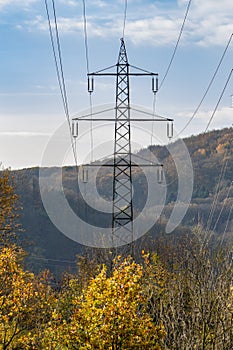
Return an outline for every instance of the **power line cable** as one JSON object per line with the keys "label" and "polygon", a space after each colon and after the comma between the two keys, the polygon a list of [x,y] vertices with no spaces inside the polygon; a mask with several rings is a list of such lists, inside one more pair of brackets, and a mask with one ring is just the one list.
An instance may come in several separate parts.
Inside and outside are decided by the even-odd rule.
{"label": "power line cable", "polygon": [[[224,240],[227,230],[231,217],[232,212],[233,208],[233,204],[232,204],[230,209],[229,212],[226,223],[224,231],[222,236],[221,243],[222,244]],[[231,188],[233,183],[233,181],[231,184]]]}
{"label": "power line cable", "polygon": [[65,103],[65,111],[68,124],[69,128],[70,135],[71,145],[73,151],[74,161],[75,159],[76,171],[77,169],[77,160],[76,143],[76,139],[73,140],[71,124],[69,113],[68,100],[67,96],[65,80],[63,66],[62,59],[62,55],[60,41],[58,29],[57,19],[55,6],[55,2],[56,1],[52,0],[54,17],[57,43],[59,58],[61,75],[62,79],[62,83],[64,99]]}
{"label": "power line cable", "polygon": [[61,75],[62,81],[63,93],[65,102],[65,106],[64,107],[68,125],[69,129],[71,144],[72,149],[76,167],[76,172],[77,170],[77,160],[76,145],[76,141],[77,140],[73,141],[71,124],[70,120],[69,111],[67,94],[66,89],[65,79],[62,60],[62,55],[60,41],[58,29],[57,18],[55,5],[55,1],[53,0],[52,0],[53,10],[55,26],[56,37],[58,50],[60,66]]}
{"label": "power line cable", "polygon": [[125,0],[124,16],[123,23],[123,30],[122,37],[124,40],[125,34],[126,21],[127,15],[127,7],[128,5],[127,0]]}
{"label": "power line cable", "polygon": [[215,191],[214,200],[212,204],[211,208],[207,221],[207,230],[209,233],[211,226],[211,225],[213,218],[214,213],[216,208],[219,195],[220,189],[220,185],[225,175],[226,168],[227,166],[228,160],[224,162],[223,162],[221,170],[219,177],[218,183]]}
{"label": "power line cable", "polygon": [[[90,159],[92,163],[94,161],[93,156],[94,151],[94,147],[93,130],[93,122],[91,119],[90,124],[90,135],[91,151],[91,159]],[[93,109],[92,96],[90,92],[89,96],[89,100],[90,110],[91,117],[92,117]]]}
{"label": "power line cable", "polygon": [[86,8],[86,5],[85,0],[83,0],[83,22],[84,36],[85,50],[86,66],[87,71],[89,74],[89,54],[88,43],[87,26]]}
{"label": "power line cable", "polygon": [[54,42],[53,33],[52,29],[50,16],[49,13],[48,4],[47,0],[45,0],[45,4],[47,16],[49,29],[51,45],[52,45],[52,49],[54,58],[56,71],[59,87],[62,98],[62,99],[64,110],[66,110],[65,105],[65,101],[63,93],[62,84],[60,74],[57,57],[56,54],[55,44]]}
{"label": "power line cable", "polygon": [[190,8],[192,0],[189,0],[189,2],[187,6],[184,18],[179,34],[174,50],[167,68],[163,78],[160,84],[159,89],[160,90],[169,72],[176,54],[183,32],[185,24]]}
{"label": "power line cable", "polygon": [[[144,157],[139,155],[140,154],[133,154],[133,157],[138,158],[147,162],[151,164],[149,165],[161,166],[162,164],[152,162],[150,159]],[[140,167],[140,162],[139,165]]]}
{"label": "power line cable", "polygon": [[[83,0],[83,22],[84,36],[85,52],[86,64],[87,74],[89,74],[90,73],[89,56],[88,37],[87,30],[87,22],[86,9],[86,5],[85,0]],[[91,156],[91,162],[93,162],[93,150],[94,146],[93,133],[93,123],[91,119],[90,124],[90,138]],[[92,117],[93,109],[92,96],[90,91],[89,98],[89,102],[90,114]]]}
{"label": "power line cable", "polygon": [[152,150],[153,139],[154,137],[154,121],[155,117],[156,101],[156,94],[154,94],[153,99],[152,109],[153,113],[152,111],[153,115],[152,119],[151,134],[151,140],[150,145]]}
{"label": "power line cable", "polygon": [[76,261],[66,260],[56,259],[46,258],[34,256],[33,257],[32,255],[27,258],[31,259],[38,260],[42,261],[46,263],[52,262],[57,263],[69,264],[73,264],[77,265],[77,262]]}
{"label": "power line cable", "polygon": [[72,270],[75,271],[77,270],[77,261],[63,260],[59,259],[55,259],[39,257],[31,255],[27,258],[29,263],[35,265],[35,264],[40,266],[42,265],[52,267],[56,267],[56,268],[60,267],[65,267],[67,270],[67,267]]}
{"label": "power line cable", "polygon": [[192,115],[188,121],[182,129],[178,132],[177,137],[186,129],[195,117],[197,114],[201,106],[209,91],[213,83],[218,72],[220,68],[224,58],[226,54],[232,40],[233,34],[233,32],[230,36],[230,37],[225,48],[221,57],[214,73],[208,85],[206,90],[197,107]]}
{"label": "power line cable", "polygon": [[[222,214],[225,207],[225,203],[226,205],[225,201],[221,207],[221,210],[220,211],[217,219],[214,226],[213,230],[214,232],[216,228]],[[228,189],[227,194],[225,198],[225,200],[228,199],[230,192],[232,188],[232,182]]]}
{"label": "power line cable", "polygon": [[231,69],[230,74],[228,76],[227,80],[221,93],[214,110],[209,120],[205,130],[204,132],[206,133],[214,117],[218,107],[221,101],[226,89],[231,77],[233,70],[233,69]]}
{"label": "power line cable", "polygon": [[225,235],[229,224],[229,222],[231,218],[231,214],[233,209],[233,205],[232,204],[230,211],[229,209],[229,214],[228,215],[226,225],[223,233],[223,237]]}
{"label": "power line cable", "polygon": [[51,23],[51,20],[49,12],[48,2],[49,1],[45,0],[45,4],[48,23],[49,28],[50,38],[55,63],[56,71],[58,82],[63,104],[63,106],[69,129],[70,138],[71,142],[71,147],[73,152],[76,168],[77,171],[77,156],[76,152],[75,143],[73,142],[71,124],[70,120],[68,102],[66,89],[64,72],[63,68],[61,48],[58,28],[56,11],[55,4],[54,0],[52,0],[53,15],[54,17],[55,29],[56,37],[55,35],[58,54],[58,59],[55,47],[55,41]]}
{"label": "power line cable", "polygon": [[58,50],[58,54],[60,66],[61,78],[62,85],[64,98],[65,106],[64,106],[69,126],[70,127],[69,113],[68,102],[67,96],[66,89],[65,81],[63,68],[62,57],[60,41],[59,37],[57,19],[55,6],[55,2],[56,1],[52,0],[53,11],[54,17],[55,29],[57,46]]}

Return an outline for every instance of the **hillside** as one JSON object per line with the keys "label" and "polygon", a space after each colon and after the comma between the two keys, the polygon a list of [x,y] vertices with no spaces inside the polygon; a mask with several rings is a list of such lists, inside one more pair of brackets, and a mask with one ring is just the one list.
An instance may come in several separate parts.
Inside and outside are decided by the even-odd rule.
{"label": "hillside", "polygon": [[[187,230],[198,223],[215,231],[217,236],[229,239],[233,228],[233,219],[232,215],[233,195],[232,179],[233,169],[233,128],[227,128],[218,130],[183,139],[189,151],[193,166],[194,176],[194,186],[191,204],[187,213],[180,226],[176,229],[175,234]],[[38,259],[34,258],[31,262],[33,269],[53,265],[57,268],[61,265],[76,266],[65,261],[75,261],[75,256],[82,251],[83,246],[64,236],[52,223],[48,217],[42,203],[39,188],[39,168],[31,168],[12,172],[15,178],[16,190],[23,208],[21,214],[20,221],[24,230],[23,236],[28,248]],[[80,217],[96,226],[107,227],[111,225],[111,216],[103,213],[96,215],[92,208],[84,205],[80,193],[77,189],[77,175],[74,167],[63,167],[62,172],[62,184],[68,201],[73,210],[78,212]],[[178,187],[177,174],[174,162],[167,146],[152,146],[150,149],[159,161],[164,164],[167,187],[166,204],[159,221],[151,231],[152,236],[160,232],[163,236],[163,229],[169,217],[177,197]],[[135,169],[133,173],[134,193],[134,204],[137,212],[143,208],[147,191],[145,177],[141,171]],[[98,173],[97,184],[99,194],[106,199],[110,199],[112,191],[112,173],[106,168],[101,168]],[[55,193],[55,185],[58,181],[59,168],[47,168],[42,171],[45,182],[49,184],[46,191]],[[92,186],[94,180],[90,174],[87,186]],[[143,156],[147,150],[141,150],[138,155]],[[182,157],[177,147],[176,157]],[[176,143],[169,146],[176,150]],[[151,172],[150,176],[155,177],[155,173]],[[64,260],[60,264],[59,260]],[[90,189],[90,197],[92,194]]]}

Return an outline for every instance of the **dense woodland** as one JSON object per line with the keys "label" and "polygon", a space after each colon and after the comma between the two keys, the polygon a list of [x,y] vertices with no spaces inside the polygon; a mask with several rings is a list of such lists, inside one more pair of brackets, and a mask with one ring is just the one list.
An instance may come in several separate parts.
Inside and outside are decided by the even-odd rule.
{"label": "dense woodland", "polygon": [[[233,169],[232,147],[233,129],[226,129],[185,139],[194,165],[195,183],[192,203],[183,224],[171,235],[163,235],[163,226],[171,209],[177,189],[173,182],[168,192],[167,204],[160,222],[156,224],[152,231],[136,244],[136,254],[134,258],[99,249],[85,249],[56,233],[44,212],[40,200],[38,184],[38,169],[27,169],[15,172],[2,170],[0,178],[0,221],[1,239],[0,264],[0,349],[20,349],[161,349],[191,350],[195,349],[228,350],[233,348],[233,312],[232,259],[231,245],[232,221],[231,212],[233,200],[231,185]],[[173,166],[165,148],[154,146],[153,151],[164,164],[167,177],[172,176]],[[74,174],[73,168],[63,168],[64,182],[72,205]],[[59,276],[53,265],[58,257],[63,271]],[[75,256],[73,265],[65,265],[65,256]],[[47,169],[47,175],[52,176],[55,169]],[[32,258],[32,253],[38,260],[38,266]],[[110,175],[106,174],[106,182]]]}

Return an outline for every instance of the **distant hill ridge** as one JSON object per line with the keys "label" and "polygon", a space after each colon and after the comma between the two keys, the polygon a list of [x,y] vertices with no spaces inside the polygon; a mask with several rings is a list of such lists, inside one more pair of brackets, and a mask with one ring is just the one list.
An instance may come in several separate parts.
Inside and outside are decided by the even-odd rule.
{"label": "distant hill ridge", "polygon": [[[231,186],[233,179],[233,128],[225,128],[183,139],[189,151],[193,166],[194,174],[194,185],[192,201],[187,214],[183,221],[183,227],[190,227],[198,223],[206,226],[211,208],[215,202],[215,208],[210,228],[215,230],[220,235],[224,232],[225,236],[229,236],[233,229],[232,207],[233,203],[233,190]],[[55,228],[49,219],[45,211],[41,200],[39,188],[39,167],[11,171],[15,178],[16,190],[23,208],[20,220],[25,231],[24,236],[28,241],[34,242],[30,249],[35,255],[56,259],[74,259],[75,255],[81,251],[81,246],[67,238]],[[164,166],[168,187],[166,205],[160,219],[160,224],[166,223],[176,199],[177,191],[177,181],[175,181],[175,166],[166,146],[150,146],[150,149]],[[79,207],[81,215],[85,215],[84,205],[75,191],[77,182],[75,167],[63,167],[63,185],[68,199],[73,209]],[[112,188],[112,176],[111,171],[104,169],[100,171],[97,181],[99,193],[107,198],[111,198]],[[138,189],[136,196],[138,209],[142,204],[142,195],[145,190],[142,179],[142,174],[138,172],[134,174],[135,185]],[[56,180],[56,174],[57,168],[52,167],[43,169],[43,175],[48,177],[50,183]],[[141,150],[138,154],[142,154],[146,150]],[[100,216],[99,220],[104,220]]]}

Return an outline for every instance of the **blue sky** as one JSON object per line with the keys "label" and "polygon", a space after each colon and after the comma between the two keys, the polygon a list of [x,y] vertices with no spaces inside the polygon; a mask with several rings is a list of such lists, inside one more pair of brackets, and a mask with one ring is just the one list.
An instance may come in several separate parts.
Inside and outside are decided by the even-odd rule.
{"label": "blue sky", "polygon": [[[44,0],[0,0],[0,53],[1,57],[0,74],[0,138],[1,160],[6,167],[19,168],[39,165],[47,142],[57,128],[65,119],[58,87],[48,30]],[[212,76],[233,29],[233,0],[193,0],[178,50],[170,71],[157,97],[156,113],[175,118],[175,130],[179,132],[188,120],[197,106]],[[128,6],[125,37],[130,63],[158,73],[161,80],[165,72],[175,45],[184,16],[188,1],[184,0],[128,0]],[[57,14],[70,112],[72,115],[89,108],[89,98],[86,88],[86,69],[81,0],[55,0]],[[124,4],[124,0],[86,0],[90,70],[93,71],[116,63],[122,31]],[[196,117],[181,136],[186,136],[203,132],[206,126],[232,67],[232,42],[213,85]],[[232,125],[231,95],[233,91],[233,77],[229,83],[210,128],[219,128]],[[131,103],[151,108],[153,99],[149,80],[138,78],[131,81]],[[109,79],[101,79],[96,82],[96,87],[92,104],[97,105],[114,102],[114,82]],[[141,143],[148,144],[145,138]]]}

